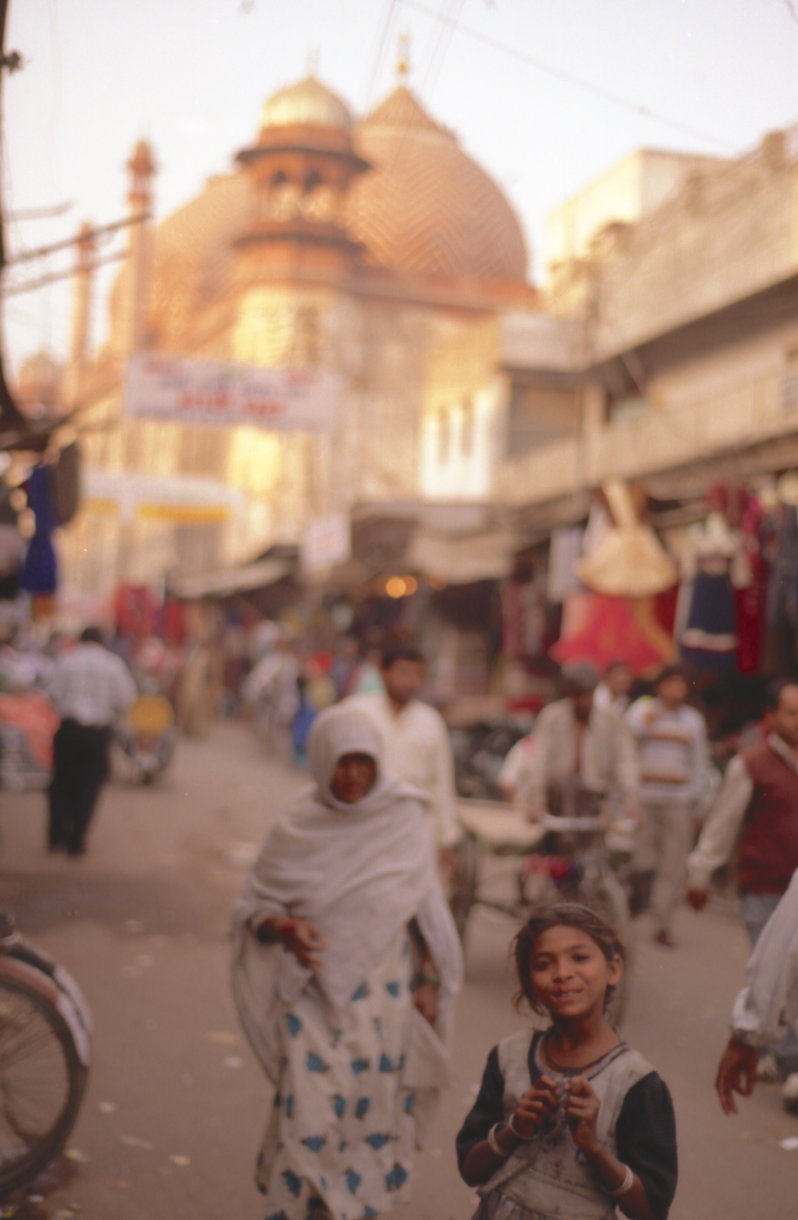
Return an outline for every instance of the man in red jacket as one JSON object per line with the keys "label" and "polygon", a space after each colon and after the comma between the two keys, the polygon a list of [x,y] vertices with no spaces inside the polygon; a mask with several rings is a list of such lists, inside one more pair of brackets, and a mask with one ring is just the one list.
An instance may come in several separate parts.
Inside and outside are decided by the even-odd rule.
{"label": "man in red jacket", "polygon": [[[704,825],[697,846],[688,858],[689,900],[694,909],[701,910],[705,905],[713,872],[730,861],[737,848],[738,886],[742,918],[753,946],[787,888],[798,865],[798,680],[786,680],[776,683],[770,692],[763,740],[739,753],[730,763],[716,800]],[[798,1036],[790,1033],[785,1042],[773,1049],[781,1078],[798,1070]]]}

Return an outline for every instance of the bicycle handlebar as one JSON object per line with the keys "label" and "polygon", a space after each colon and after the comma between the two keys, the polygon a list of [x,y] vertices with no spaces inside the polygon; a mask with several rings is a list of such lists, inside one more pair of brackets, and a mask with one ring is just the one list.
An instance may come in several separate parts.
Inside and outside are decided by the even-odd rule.
{"label": "bicycle handlebar", "polygon": [[596,817],[560,817],[545,813],[538,819],[530,824],[540,826],[549,831],[574,832],[581,832],[585,833],[605,830],[605,824],[602,818]]}

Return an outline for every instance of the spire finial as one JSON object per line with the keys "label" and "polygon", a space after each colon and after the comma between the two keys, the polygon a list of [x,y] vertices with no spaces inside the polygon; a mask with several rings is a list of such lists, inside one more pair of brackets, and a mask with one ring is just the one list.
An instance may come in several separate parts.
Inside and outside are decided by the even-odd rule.
{"label": "spire finial", "polygon": [[411,47],[411,39],[409,33],[404,32],[399,36],[398,47],[397,72],[398,83],[402,84],[406,84],[409,78],[411,67],[410,57]]}

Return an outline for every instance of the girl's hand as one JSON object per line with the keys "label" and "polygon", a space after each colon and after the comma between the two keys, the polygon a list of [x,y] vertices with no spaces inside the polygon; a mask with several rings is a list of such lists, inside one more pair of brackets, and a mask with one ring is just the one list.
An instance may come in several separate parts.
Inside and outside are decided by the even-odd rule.
{"label": "girl's hand", "polygon": [[539,1079],[535,1085],[521,1096],[512,1117],[512,1122],[517,1134],[524,1138],[532,1138],[553,1114],[558,1104],[557,1087],[553,1080],[544,1075]]}
{"label": "girl's hand", "polygon": [[419,1012],[431,1025],[435,1024],[438,1014],[438,988],[434,984],[426,983],[420,983],[415,988],[413,995],[413,1001],[416,1008]]}
{"label": "girl's hand", "polygon": [[573,1077],[566,1085],[567,1092],[565,1106],[565,1112],[574,1142],[579,1147],[587,1151],[597,1146],[597,1120],[599,1109],[599,1102],[586,1076]]}

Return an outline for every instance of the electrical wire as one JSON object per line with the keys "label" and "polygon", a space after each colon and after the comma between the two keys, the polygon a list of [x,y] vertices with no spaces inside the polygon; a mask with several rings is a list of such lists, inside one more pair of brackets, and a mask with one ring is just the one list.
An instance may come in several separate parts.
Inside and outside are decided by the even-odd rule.
{"label": "electrical wire", "polygon": [[381,67],[386,45],[398,2],[398,0],[385,0],[384,15],[376,49],[372,61],[372,68],[366,94],[365,112],[370,110],[378,75]]}
{"label": "electrical wire", "polygon": [[707,142],[726,151],[733,151],[730,145],[713,134],[694,127],[642,104],[633,102],[622,96],[544,61],[519,48],[465,25],[457,19],[445,16],[418,0],[398,0],[403,6],[428,16],[442,23],[453,25],[457,32],[509,56],[540,72],[578,88],[604,101]]}

